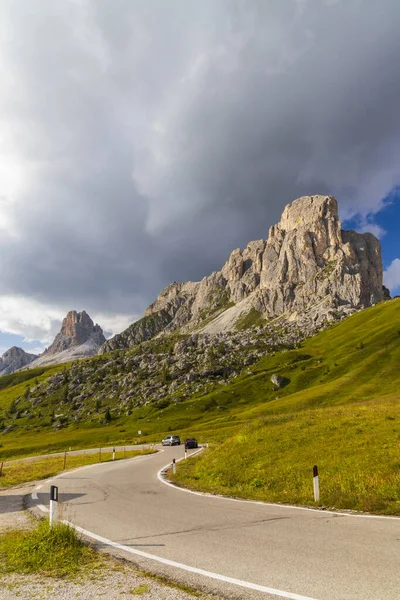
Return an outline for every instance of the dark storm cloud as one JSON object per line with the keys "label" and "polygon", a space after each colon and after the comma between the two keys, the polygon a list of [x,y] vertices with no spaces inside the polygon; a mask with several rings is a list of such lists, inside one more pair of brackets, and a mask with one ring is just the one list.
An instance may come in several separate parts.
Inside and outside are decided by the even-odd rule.
{"label": "dark storm cloud", "polygon": [[397,29],[400,7],[397,1],[245,0],[142,0],[70,0],[65,2],[4,0],[0,7],[0,199],[0,295],[22,295],[48,305],[78,306],[104,313],[138,314],[170,280],[196,279],[221,266],[231,249],[267,235],[269,226],[278,220],[284,205],[303,194],[334,193],[341,203],[341,217],[359,214],[361,220],[379,210],[382,199],[399,180],[400,123],[398,114],[400,42]]}

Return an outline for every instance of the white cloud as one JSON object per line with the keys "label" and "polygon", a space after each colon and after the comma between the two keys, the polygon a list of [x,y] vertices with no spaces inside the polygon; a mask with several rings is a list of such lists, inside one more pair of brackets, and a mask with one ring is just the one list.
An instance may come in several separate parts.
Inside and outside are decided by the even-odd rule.
{"label": "white cloud", "polygon": [[120,314],[112,315],[101,313],[96,313],[90,314],[93,321],[101,326],[106,336],[106,332],[110,337],[113,336],[127,328],[132,323],[140,318],[140,315],[133,315]]}
{"label": "white cloud", "polygon": [[400,259],[396,257],[392,262],[388,268],[384,272],[384,283],[386,287],[388,287],[392,295],[395,295],[400,292]]}
{"label": "white cloud", "polygon": [[356,230],[360,233],[371,233],[377,237],[380,241],[386,235],[386,231],[381,226],[367,218],[362,218],[359,223]]}
{"label": "white cloud", "polygon": [[383,233],[372,220],[384,196],[399,182],[400,124],[398,117],[400,39],[397,26],[400,9],[399,0],[323,0],[252,0],[204,0],[200,2],[154,0],[72,1],[36,0],[34,12],[26,9],[29,0],[1,0],[0,5],[0,305],[0,327],[47,344],[69,308],[86,309],[103,328],[114,333],[133,320],[171,280],[199,279],[222,265],[231,249],[267,235],[268,227],[278,220],[284,205],[303,194],[328,193],[337,196],[342,221],[353,216],[380,237]]}
{"label": "white cloud", "polygon": [[[40,342],[43,347],[39,345],[34,351],[38,353],[51,343],[60,329],[62,320],[70,309],[46,304],[32,299],[19,296],[0,296],[0,332],[22,336],[25,342]],[[120,332],[131,324],[138,316],[119,314],[112,315],[98,312],[88,312],[95,323],[99,324],[106,333],[113,335]]]}
{"label": "white cloud", "polygon": [[0,296],[0,331],[11,334],[23,336],[25,342],[38,341],[44,344],[49,344],[59,329],[62,319],[65,315],[62,309],[55,307],[39,303],[33,299],[10,295],[8,296]]}

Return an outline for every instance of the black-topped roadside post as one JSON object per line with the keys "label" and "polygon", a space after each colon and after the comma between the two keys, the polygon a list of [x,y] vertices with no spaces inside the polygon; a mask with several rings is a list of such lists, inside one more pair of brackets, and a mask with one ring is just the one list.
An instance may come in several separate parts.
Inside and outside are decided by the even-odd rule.
{"label": "black-topped roadside post", "polygon": [[51,485],[50,490],[50,525],[51,527],[58,522],[58,487],[54,485]]}
{"label": "black-topped roadside post", "polygon": [[313,471],[313,478],[314,498],[314,502],[318,502],[320,497],[319,486],[318,466],[314,464]]}

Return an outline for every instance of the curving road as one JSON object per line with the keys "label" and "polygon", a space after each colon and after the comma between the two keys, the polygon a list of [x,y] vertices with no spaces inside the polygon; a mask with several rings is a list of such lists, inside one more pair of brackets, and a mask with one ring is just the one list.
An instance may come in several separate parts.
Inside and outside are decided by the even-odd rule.
{"label": "curving road", "polygon": [[155,445],[147,443],[148,444],[127,445],[123,446],[119,445],[93,448],[89,449],[69,450],[58,452],[15,459],[1,461],[5,466],[21,462],[34,462],[43,459],[59,457],[62,458],[66,453],[67,459],[71,456],[84,455],[88,454],[89,455],[98,454],[100,448],[102,456],[112,453],[114,449],[118,452],[127,451],[134,451],[149,448]]}
{"label": "curving road", "polygon": [[[400,518],[372,518],[225,499],[186,492],[164,483],[157,476],[158,471],[168,463],[183,456],[183,447],[174,447],[157,454],[118,462],[81,468],[55,478],[50,482],[58,485],[63,518],[79,527],[99,545],[134,562],[143,569],[162,574],[189,585],[230,598],[253,599],[287,598],[295,600],[398,600],[400,596]],[[49,481],[38,489],[32,502],[43,510],[48,504]]]}

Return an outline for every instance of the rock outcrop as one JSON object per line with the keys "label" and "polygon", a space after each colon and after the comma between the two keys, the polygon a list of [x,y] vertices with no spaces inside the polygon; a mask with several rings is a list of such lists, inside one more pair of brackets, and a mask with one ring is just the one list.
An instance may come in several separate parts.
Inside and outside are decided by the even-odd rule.
{"label": "rock outcrop", "polygon": [[14,346],[6,351],[0,359],[0,375],[10,374],[30,364],[33,360],[37,358],[37,355],[27,353],[21,348]]}
{"label": "rock outcrop", "polygon": [[102,345],[106,341],[101,328],[98,324],[95,325],[89,315],[84,310],[80,313],[71,310],[63,320],[61,330],[56,336],[53,342],[29,367],[42,366],[67,362],[96,355]]}
{"label": "rock outcrop", "polygon": [[[341,230],[337,201],[331,196],[316,195],[299,198],[285,207],[280,222],[270,228],[268,239],[250,242],[244,250],[235,249],[221,270],[213,273],[199,282],[174,283],[165,288],[145,313],[145,319],[152,318],[154,326],[150,335],[156,335],[162,331],[178,330],[188,332],[195,330],[207,333],[217,333],[234,329],[239,319],[254,310],[269,319],[284,315],[290,320],[307,318],[322,322],[332,318],[336,311],[347,313],[376,304],[387,297],[382,284],[382,265],[380,243],[372,234]],[[150,337],[143,337],[144,318],[133,325],[137,335],[129,337],[128,330],[118,336],[118,348],[128,347]],[[101,352],[113,349],[114,338],[101,348]]]}
{"label": "rock outcrop", "polygon": [[69,312],[62,322],[62,326],[60,331],[55,338],[51,346],[46,349],[45,354],[56,354],[74,346],[78,346],[84,344],[90,340],[99,347],[106,341],[101,328],[98,324],[95,325],[89,315],[84,310],[80,313],[74,310]]}
{"label": "rock outcrop", "polygon": [[103,344],[99,350],[99,354],[103,354],[114,350],[121,349],[136,345],[142,342],[152,338],[165,328],[166,328],[173,318],[166,312],[162,310],[152,315],[150,315],[143,318],[134,323],[122,333],[118,334],[108,341]]}

